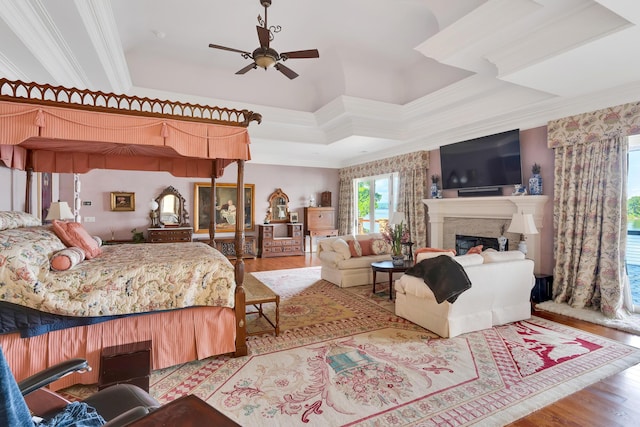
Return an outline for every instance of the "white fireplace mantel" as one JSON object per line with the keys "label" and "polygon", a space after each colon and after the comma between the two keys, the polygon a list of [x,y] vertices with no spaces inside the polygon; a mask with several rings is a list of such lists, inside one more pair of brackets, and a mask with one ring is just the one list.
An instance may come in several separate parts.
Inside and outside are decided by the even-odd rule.
{"label": "white fireplace mantel", "polygon": [[[537,196],[526,196],[463,197],[459,198],[423,199],[423,203],[428,207],[430,230],[430,247],[443,248],[445,218],[476,218],[499,219],[511,219],[512,215],[517,212],[529,213],[533,215],[536,227],[541,231],[543,224],[544,207],[548,200],[548,196],[541,195]],[[528,258],[533,259],[537,268],[540,264],[540,233],[527,236]]]}

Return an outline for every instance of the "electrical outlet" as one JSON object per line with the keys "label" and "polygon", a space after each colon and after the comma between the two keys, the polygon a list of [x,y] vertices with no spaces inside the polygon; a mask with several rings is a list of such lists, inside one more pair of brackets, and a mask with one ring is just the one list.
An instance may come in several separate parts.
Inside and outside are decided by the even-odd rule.
{"label": "electrical outlet", "polygon": [[84,219],[85,223],[94,223],[95,221],[95,217],[85,217]]}

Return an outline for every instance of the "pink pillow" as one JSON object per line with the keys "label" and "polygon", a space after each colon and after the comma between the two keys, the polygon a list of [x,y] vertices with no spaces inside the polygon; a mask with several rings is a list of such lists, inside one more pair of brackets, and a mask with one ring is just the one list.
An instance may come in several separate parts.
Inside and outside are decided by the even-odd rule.
{"label": "pink pillow", "polygon": [[362,256],[362,252],[361,247],[358,241],[354,239],[355,240],[351,240],[347,241],[348,244],[351,257],[358,257]]}
{"label": "pink pillow", "polygon": [[483,247],[483,245],[479,245],[471,248],[467,251],[467,254],[481,254]]}
{"label": "pink pillow", "polygon": [[102,252],[95,239],[93,239],[81,224],[73,222],[66,222],[55,220],[53,222],[53,229],[55,233],[63,242],[66,246],[70,247],[74,246],[79,247],[84,251],[86,259],[91,259],[99,256]]}
{"label": "pink pillow", "polygon": [[365,240],[359,240],[359,243],[361,248],[361,252],[362,256],[367,256],[374,255],[372,246],[373,240],[371,239],[367,239]]}
{"label": "pink pillow", "polygon": [[81,262],[85,259],[85,255],[84,251],[80,248],[76,247],[70,247],[59,251],[54,254],[51,259],[50,264],[52,270],[57,271],[64,271],[68,270]]}
{"label": "pink pillow", "polygon": [[428,252],[435,252],[433,253],[441,252],[439,253],[447,252],[451,253],[455,257],[456,253],[455,249],[444,249],[425,247],[426,248],[421,248],[417,249],[414,253],[414,263],[417,259],[418,254]]}

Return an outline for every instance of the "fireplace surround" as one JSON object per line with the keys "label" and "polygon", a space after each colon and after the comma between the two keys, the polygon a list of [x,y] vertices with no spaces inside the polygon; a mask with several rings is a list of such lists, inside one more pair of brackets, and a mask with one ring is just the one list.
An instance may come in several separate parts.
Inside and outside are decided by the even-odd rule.
{"label": "fireplace surround", "polygon": [[[421,200],[428,207],[429,225],[430,229],[429,236],[430,246],[436,248],[455,248],[455,234],[464,235],[490,237],[498,237],[500,233],[500,226],[505,225],[505,230],[510,223],[513,213],[519,212],[532,213],[536,227],[540,233],[543,225],[544,207],[548,200],[548,196],[541,195],[527,196],[503,196],[426,199]],[[540,265],[540,234],[526,236],[528,249],[527,258],[534,260],[536,273]],[[509,240],[508,249],[516,249],[521,236],[511,233],[504,233]]]}

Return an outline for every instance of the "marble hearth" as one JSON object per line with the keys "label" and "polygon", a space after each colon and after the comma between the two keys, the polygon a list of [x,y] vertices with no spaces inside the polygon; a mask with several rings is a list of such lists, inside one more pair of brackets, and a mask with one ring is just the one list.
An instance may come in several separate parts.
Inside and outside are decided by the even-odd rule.
{"label": "marble hearth", "polygon": [[[438,248],[450,248],[455,247],[455,234],[487,237],[498,237],[500,233],[500,227],[504,226],[507,230],[514,212],[532,213],[538,232],[542,229],[543,223],[544,207],[548,200],[548,196],[509,196],[475,197],[432,199],[423,199],[423,203],[428,207],[430,231],[430,246]],[[527,236],[528,257],[536,263],[536,272],[540,264],[540,234]],[[509,250],[515,250],[521,237],[517,234],[504,233],[509,240]]]}

